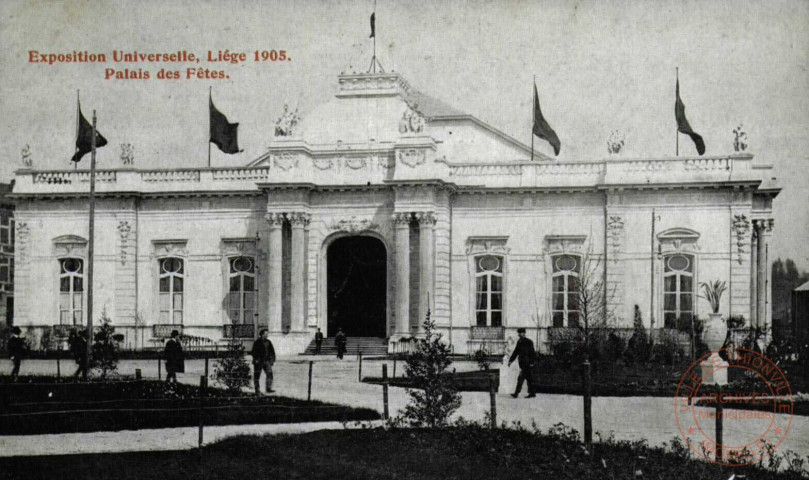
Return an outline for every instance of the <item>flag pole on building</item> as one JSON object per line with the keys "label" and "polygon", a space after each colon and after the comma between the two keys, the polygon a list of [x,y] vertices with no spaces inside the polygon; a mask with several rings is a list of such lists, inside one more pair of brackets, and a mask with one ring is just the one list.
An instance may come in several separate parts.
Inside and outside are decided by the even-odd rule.
{"label": "flag pole on building", "polygon": [[[677,127],[675,131],[676,143],[676,151],[675,155],[679,157],[679,127]],[[676,72],[676,79],[677,87],[679,84],[679,68],[677,67],[675,68]]]}
{"label": "flag pole on building", "polygon": [[[208,150],[208,167],[211,167],[211,144],[210,137],[209,135]],[[209,105],[213,104],[212,103],[212,86],[209,86]],[[211,116],[209,113],[209,131],[210,133],[211,125]]]}
{"label": "flag pole on building", "polygon": [[[534,159],[534,140],[533,125],[533,121],[534,115],[532,112],[532,124],[531,145],[531,161],[535,160]],[[534,75],[534,80],[533,84],[536,85],[536,75]]]}
{"label": "flag pole on building", "polygon": [[93,338],[93,265],[94,243],[94,221],[95,199],[95,179],[96,157],[96,123],[97,125],[96,111],[93,110],[91,145],[90,191],[89,206],[89,230],[87,264],[87,296],[88,300],[87,309],[87,349],[85,361],[85,367],[83,371],[83,379],[87,379],[92,352]]}
{"label": "flag pole on building", "polygon": [[[80,122],[79,118],[80,114],[80,91],[81,90],[77,89],[77,101],[76,124],[76,140],[78,143],[79,134]],[[78,162],[74,162],[74,170],[77,170]]]}
{"label": "flag pole on building", "polygon": [[678,133],[676,152],[678,156],[679,152],[679,132],[689,136],[693,142],[697,151],[698,155],[702,156],[705,152],[705,144],[703,138],[697,133],[693,129],[687,119],[685,113],[685,107],[680,96],[679,89],[679,84],[678,67],[677,70],[676,89],[675,112],[675,118],[677,126],[677,135]]}
{"label": "flag pole on building", "polygon": [[370,17],[370,26],[371,32],[369,38],[373,38],[373,54],[371,64],[369,68],[368,73],[376,73],[378,66],[381,73],[385,73],[384,69],[381,64],[378,60],[376,56],[376,43],[375,20],[376,0],[374,2],[374,8],[372,13]]}

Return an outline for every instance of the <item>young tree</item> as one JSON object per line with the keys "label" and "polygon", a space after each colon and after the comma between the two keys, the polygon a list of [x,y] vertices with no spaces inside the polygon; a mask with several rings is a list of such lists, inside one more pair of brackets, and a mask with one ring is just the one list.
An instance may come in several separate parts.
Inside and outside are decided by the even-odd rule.
{"label": "young tree", "polygon": [[403,415],[403,420],[412,426],[423,427],[439,427],[446,426],[452,413],[461,406],[461,397],[452,385],[450,374],[447,370],[452,363],[449,346],[442,341],[442,335],[435,333],[435,323],[430,318],[430,312],[428,308],[426,320],[423,324],[425,332],[424,338],[418,339],[416,349],[407,359],[405,370],[408,377],[414,380],[414,389],[407,389],[411,401],[405,408]]}
{"label": "young tree", "polygon": [[587,252],[581,259],[579,273],[574,286],[575,297],[579,314],[579,328],[583,337],[585,358],[588,359],[594,353],[598,346],[595,342],[594,333],[603,331],[612,322],[613,312],[609,304],[615,290],[610,290],[604,282],[604,270],[601,257],[593,254],[591,246]]}
{"label": "young tree", "polygon": [[232,392],[238,392],[244,387],[248,386],[250,382],[250,365],[245,356],[245,348],[241,341],[234,336],[230,336],[227,347],[223,357],[218,360],[214,369],[213,378]]}
{"label": "young tree", "polygon": [[120,334],[115,334],[115,329],[107,315],[105,309],[102,313],[101,326],[93,335],[92,355],[90,365],[92,369],[100,372],[101,379],[106,378],[107,374],[117,372],[118,354],[119,346],[124,337]]}

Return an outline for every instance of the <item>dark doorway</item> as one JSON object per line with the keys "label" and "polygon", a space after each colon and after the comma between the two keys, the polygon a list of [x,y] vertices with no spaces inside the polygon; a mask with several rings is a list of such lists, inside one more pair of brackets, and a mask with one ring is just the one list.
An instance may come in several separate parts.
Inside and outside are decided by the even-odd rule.
{"label": "dark doorway", "polygon": [[387,263],[385,246],[379,239],[364,236],[338,238],[328,248],[327,254],[328,326],[328,336],[333,337],[341,326],[348,337],[386,337],[386,325]]}

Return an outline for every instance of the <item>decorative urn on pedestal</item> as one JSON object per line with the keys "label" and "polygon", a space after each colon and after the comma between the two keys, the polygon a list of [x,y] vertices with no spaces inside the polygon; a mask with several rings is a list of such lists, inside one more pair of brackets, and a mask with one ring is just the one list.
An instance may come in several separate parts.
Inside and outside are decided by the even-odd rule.
{"label": "decorative urn on pedestal", "polygon": [[710,356],[700,364],[702,371],[703,384],[726,385],[728,364],[717,352],[723,346],[727,336],[728,328],[726,323],[719,311],[721,297],[726,288],[726,282],[717,280],[713,282],[700,284],[704,293],[712,308],[712,313],[708,313],[708,318],[703,331],[703,340],[711,352]]}

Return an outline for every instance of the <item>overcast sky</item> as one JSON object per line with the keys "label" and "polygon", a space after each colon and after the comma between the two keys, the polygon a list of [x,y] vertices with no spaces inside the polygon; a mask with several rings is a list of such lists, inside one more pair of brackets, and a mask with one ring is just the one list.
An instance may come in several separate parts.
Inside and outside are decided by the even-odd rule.
{"label": "overcast sky", "polygon": [[[606,157],[606,141],[614,129],[626,136],[625,157],[675,155],[674,95],[675,67],[680,67],[681,94],[691,126],[705,138],[707,155],[733,152],[733,128],[743,122],[755,162],[772,163],[782,191],[775,203],[774,256],[794,258],[801,268],[809,268],[809,1],[631,1],[455,2],[378,0],[376,9],[377,51],[384,68],[402,73],[413,86],[530,144],[532,78],[536,75],[543,112],[562,141],[561,161]],[[7,182],[21,165],[21,149],[29,143],[35,168],[68,168],[75,138],[76,89],[80,89],[84,113],[89,118],[93,108],[99,113],[99,129],[110,142],[98,155],[100,168],[119,165],[120,143],[134,144],[136,167],[189,167],[207,164],[207,94],[212,85],[216,104],[234,122],[240,122],[240,155],[213,154],[214,165],[244,165],[265,151],[284,102],[298,107],[303,114],[333,97],[340,71],[366,71],[371,57],[369,18],[374,1],[209,1],[45,2],[4,0],[0,6],[0,133],[4,147],[0,156],[0,179]],[[104,80],[104,69],[126,65],[71,64],[47,65],[29,63],[29,50],[62,54],[84,50],[109,54],[113,51],[169,52],[186,49],[204,58],[208,50],[235,50],[249,54],[247,63],[223,66],[171,64],[168,68],[184,72],[187,66],[226,70],[229,80],[157,80],[158,65],[140,65],[153,76],[148,80]],[[253,63],[252,51],[286,49],[291,62]],[[689,138],[680,136],[680,154],[695,153]]]}

